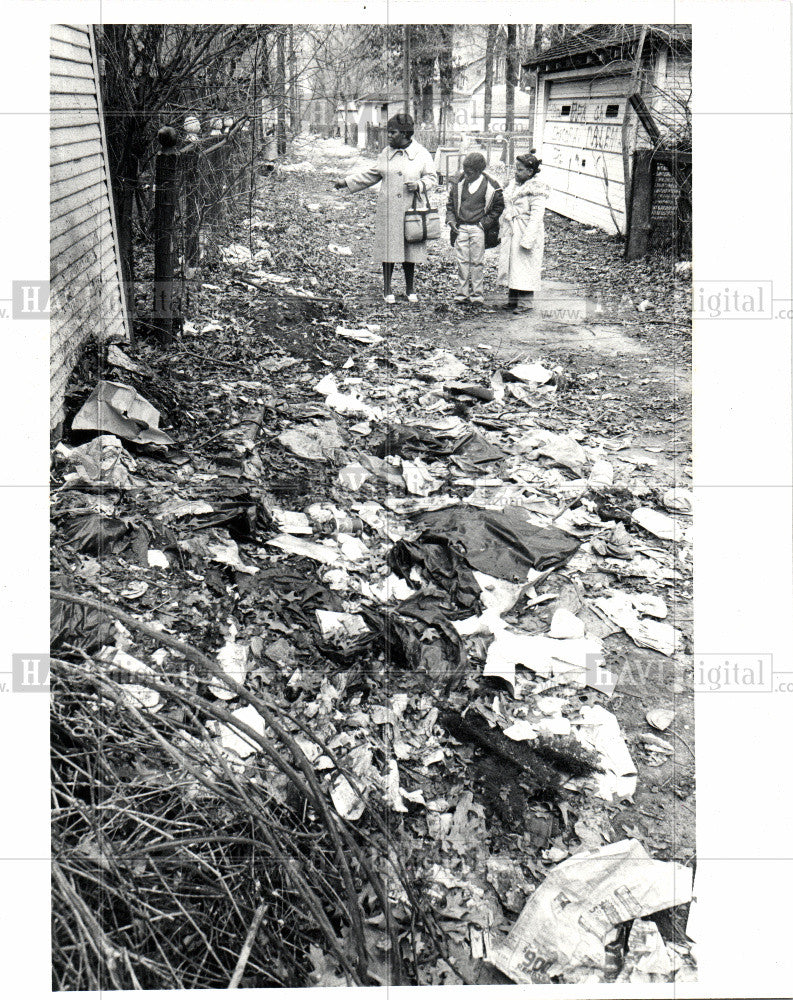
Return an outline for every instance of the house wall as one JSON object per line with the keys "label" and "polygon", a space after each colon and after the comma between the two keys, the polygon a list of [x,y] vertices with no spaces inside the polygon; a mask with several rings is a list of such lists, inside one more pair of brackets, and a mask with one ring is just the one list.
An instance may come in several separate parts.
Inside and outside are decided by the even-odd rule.
{"label": "house wall", "polygon": [[80,25],[52,25],[51,30],[51,117],[50,121],[51,177],[50,312],[51,316],[50,425],[54,429],[62,420],[66,385],[81,348],[88,339],[129,339],[129,324],[124,301],[98,79],[98,66],[92,28]]}

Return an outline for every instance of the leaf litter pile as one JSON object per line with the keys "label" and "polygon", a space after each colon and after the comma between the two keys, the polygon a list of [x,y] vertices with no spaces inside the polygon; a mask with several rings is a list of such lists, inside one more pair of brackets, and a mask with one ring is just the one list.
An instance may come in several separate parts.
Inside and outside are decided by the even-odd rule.
{"label": "leaf litter pile", "polygon": [[[360,296],[360,264],[344,250],[367,229],[369,202],[352,209],[327,193],[327,176],[347,165],[331,142],[326,153],[271,182],[266,208],[209,256],[190,298],[185,333],[168,353],[151,344],[94,346],[77,365],[67,399],[69,433],[54,453],[52,553],[53,987],[71,989],[686,980],[695,968],[685,927],[691,896],[691,842],[663,840],[656,788],[685,801],[692,794],[690,745],[681,735],[676,700],[688,677],[691,495],[634,442],[660,416],[627,410],[610,418],[599,377],[537,357],[498,358],[490,347],[447,349],[432,341],[433,309],[396,321]],[[642,731],[626,741],[616,714],[626,667],[641,713]],[[577,923],[553,918],[554,892],[563,892]],[[437,265],[437,281],[439,302],[450,282]],[[655,678],[651,694],[641,690],[642,669]]]}

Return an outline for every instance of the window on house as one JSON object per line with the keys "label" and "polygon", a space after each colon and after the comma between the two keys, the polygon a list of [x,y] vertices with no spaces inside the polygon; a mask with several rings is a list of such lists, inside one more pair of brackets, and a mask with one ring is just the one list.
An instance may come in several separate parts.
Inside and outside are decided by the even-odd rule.
{"label": "window on house", "polygon": [[571,105],[563,105],[561,108],[561,116],[569,116],[571,112]]}
{"label": "window on house", "polygon": [[608,104],[606,107],[605,118],[614,118],[618,117],[619,109],[619,104]]}

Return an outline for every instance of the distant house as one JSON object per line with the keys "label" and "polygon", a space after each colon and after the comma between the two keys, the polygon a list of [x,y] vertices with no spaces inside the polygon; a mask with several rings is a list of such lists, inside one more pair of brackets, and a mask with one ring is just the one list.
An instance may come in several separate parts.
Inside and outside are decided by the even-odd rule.
{"label": "distant house", "polygon": [[51,101],[50,133],[51,161],[50,183],[51,225],[50,254],[50,324],[51,346],[50,371],[50,427],[56,429],[63,420],[65,388],[80,351],[86,340],[128,339],[130,330],[124,295],[111,183],[109,175],[96,48],[92,25],[51,25],[50,89]]}
{"label": "distant house", "polygon": [[[534,109],[533,93],[515,88],[514,97],[514,131],[531,131],[533,125]],[[506,127],[506,84],[493,84],[489,131],[504,131]],[[485,87],[483,79],[474,89],[469,99],[468,130],[484,131],[484,115]]]}
{"label": "distant house", "polygon": [[[366,144],[366,125],[384,126],[391,116],[404,110],[404,93],[393,91],[367,94],[353,102],[354,112],[348,111],[348,120],[356,124],[358,131],[358,144],[362,149]],[[453,91],[449,98],[446,122],[447,128],[451,131],[467,131],[466,124],[470,118],[470,95],[459,91]],[[434,92],[432,125],[440,125],[442,112],[442,101],[439,87],[436,85]]]}
{"label": "distant house", "polygon": [[[628,102],[641,25],[592,25],[524,62],[524,69],[536,72],[537,90],[533,143],[543,161],[542,176],[552,189],[549,207],[563,216],[615,233],[626,231],[626,192],[623,135],[627,154],[651,141]],[[677,143],[686,132],[691,86],[691,25],[650,25],[641,56],[640,92],[666,138]],[[674,197],[670,186],[665,198],[657,197],[658,210],[674,211]]]}

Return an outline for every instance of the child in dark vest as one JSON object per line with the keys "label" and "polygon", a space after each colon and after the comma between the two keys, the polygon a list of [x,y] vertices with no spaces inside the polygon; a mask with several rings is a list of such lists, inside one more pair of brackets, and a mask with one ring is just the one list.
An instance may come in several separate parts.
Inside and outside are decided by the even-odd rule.
{"label": "child in dark vest", "polygon": [[459,285],[454,301],[459,304],[469,302],[480,305],[483,301],[484,252],[487,247],[495,247],[498,243],[498,221],[504,207],[503,194],[500,185],[483,171],[487,163],[482,152],[471,152],[464,158],[461,172],[451,183],[447,205],[446,223],[451,227],[450,237],[457,254]]}

